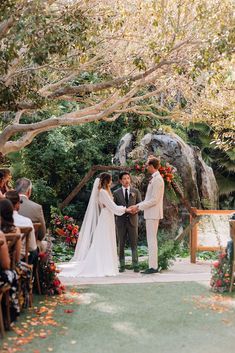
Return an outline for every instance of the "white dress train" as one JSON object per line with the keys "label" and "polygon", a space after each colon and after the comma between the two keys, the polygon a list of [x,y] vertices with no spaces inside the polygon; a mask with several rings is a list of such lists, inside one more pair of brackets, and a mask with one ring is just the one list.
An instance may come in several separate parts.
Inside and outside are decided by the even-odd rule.
{"label": "white dress train", "polygon": [[98,200],[101,210],[95,230],[92,237],[92,241],[85,258],[81,260],[73,260],[66,264],[63,264],[58,267],[62,270],[59,277],[93,277],[116,276],[118,273],[118,261],[114,215],[122,216],[125,212],[125,207],[116,205],[107,191],[101,188],[98,195]]}

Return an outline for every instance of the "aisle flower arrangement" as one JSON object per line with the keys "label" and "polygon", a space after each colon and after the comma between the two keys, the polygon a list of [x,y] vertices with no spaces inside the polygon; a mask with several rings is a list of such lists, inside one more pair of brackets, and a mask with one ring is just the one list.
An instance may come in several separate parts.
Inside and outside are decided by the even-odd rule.
{"label": "aisle flower arrangement", "polygon": [[231,264],[225,253],[219,253],[218,259],[213,263],[211,271],[212,276],[211,279],[210,284],[213,291],[221,293],[229,291],[230,282],[231,278]]}
{"label": "aisle flower arrangement", "polygon": [[75,224],[75,222],[73,218],[67,215],[64,215],[54,214],[51,222],[53,230],[58,236],[62,237],[69,246],[75,247],[77,243],[79,236],[79,226]]}
{"label": "aisle flower arrangement", "polygon": [[49,295],[61,294],[65,292],[65,288],[62,284],[58,277],[58,273],[60,272],[56,267],[55,263],[52,259],[51,250],[51,244],[49,240],[48,242],[48,247],[46,252],[44,254],[43,252],[39,253],[39,277],[42,294]]}

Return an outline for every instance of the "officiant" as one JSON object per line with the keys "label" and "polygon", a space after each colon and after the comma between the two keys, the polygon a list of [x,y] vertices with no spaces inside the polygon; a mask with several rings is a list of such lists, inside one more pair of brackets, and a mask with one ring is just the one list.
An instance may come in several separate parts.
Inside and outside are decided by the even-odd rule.
{"label": "officiant", "polygon": [[[132,254],[132,260],[133,268],[134,272],[139,272],[138,255],[138,251],[137,247],[138,243],[138,214],[130,214],[126,213],[121,216],[116,216],[116,224],[118,243],[118,252],[120,265],[119,272],[125,272],[125,246],[128,237],[130,243]],[[119,175],[119,181],[122,186],[114,192],[114,202],[118,205],[129,207],[135,205],[141,201],[141,195],[139,190],[131,186],[131,178],[129,172],[121,172]]]}

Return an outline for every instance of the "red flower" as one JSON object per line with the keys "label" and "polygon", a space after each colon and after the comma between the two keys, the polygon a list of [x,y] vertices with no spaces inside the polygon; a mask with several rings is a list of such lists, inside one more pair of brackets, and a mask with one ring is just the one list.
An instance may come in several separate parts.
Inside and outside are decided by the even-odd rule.
{"label": "red flower", "polygon": [[216,282],[216,286],[219,287],[223,286],[222,285],[222,280],[218,279]]}
{"label": "red flower", "polygon": [[73,227],[70,223],[68,226],[67,224],[67,228],[70,232],[71,231],[73,230]]}
{"label": "red flower", "polygon": [[69,216],[64,216],[64,220],[68,220],[69,218]]}
{"label": "red flower", "polygon": [[217,262],[214,262],[213,266],[216,268],[218,268],[220,264],[219,261],[215,261]]}
{"label": "red flower", "polygon": [[41,260],[43,260],[46,256],[47,258],[47,254],[42,252],[41,251],[38,255],[40,259]]}
{"label": "red flower", "polygon": [[72,231],[72,234],[75,235],[78,233],[78,228],[76,227],[74,227]]}
{"label": "red flower", "polygon": [[53,282],[53,286],[55,287],[59,287],[61,283],[59,279],[55,279]]}

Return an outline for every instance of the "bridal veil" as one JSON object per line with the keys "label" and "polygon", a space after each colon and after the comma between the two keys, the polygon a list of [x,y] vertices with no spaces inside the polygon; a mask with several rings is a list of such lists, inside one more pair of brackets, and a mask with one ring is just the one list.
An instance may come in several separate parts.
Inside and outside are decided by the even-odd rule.
{"label": "bridal veil", "polygon": [[92,191],[88,205],[82,225],[79,234],[79,238],[76,247],[74,255],[70,262],[72,262],[84,260],[86,256],[91,245],[94,232],[98,222],[99,212],[99,207],[98,198],[99,192],[98,188],[100,180],[99,178],[96,178],[93,187]]}

